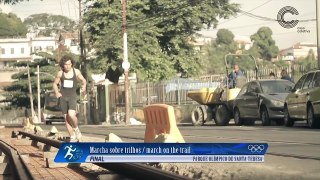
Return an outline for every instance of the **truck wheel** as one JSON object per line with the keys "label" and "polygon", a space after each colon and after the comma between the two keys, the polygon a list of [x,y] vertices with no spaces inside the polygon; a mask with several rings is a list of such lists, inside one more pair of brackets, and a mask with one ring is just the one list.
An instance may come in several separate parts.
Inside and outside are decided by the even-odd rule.
{"label": "truck wheel", "polygon": [[201,108],[202,107],[197,106],[192,112],[192,117],[191,115],[193,125],[196,126],[202,126],[204,123],[204,114]]}
{"label": "truck wheel", "polygon": [[243,125],[243,120],[244,119],[240,118],[240,113],[238,108],[235,108],[234,113],[234,119],[235,125],[239,126]]}
{"label": "truck wheel", "polygon": [[215,123],[220,126],[224,126],[229,124],[230,119],[230,115],[228,110],[226,106],[224,105],[220,105],[216,108],[215,117]]}

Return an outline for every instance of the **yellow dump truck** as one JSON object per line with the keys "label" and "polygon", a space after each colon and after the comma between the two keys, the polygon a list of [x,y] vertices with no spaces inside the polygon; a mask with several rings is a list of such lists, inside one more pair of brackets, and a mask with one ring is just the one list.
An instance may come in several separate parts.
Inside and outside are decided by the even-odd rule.
{"label": "yellow dump truck", "polygon": [[192,121],[194,125],[202,125],[208,120],[214,119],[216,124],[221,126],[228,125],[230,120],[233,116],[232,110],[233,108],[233,102],[240,90],[240,88],[229,89],[225,88],[215,87],[217,88],[204,88],[194,91],[189,91],[187,94],[188,97],[200,104],[200,106],[195,107],[192,113]]}

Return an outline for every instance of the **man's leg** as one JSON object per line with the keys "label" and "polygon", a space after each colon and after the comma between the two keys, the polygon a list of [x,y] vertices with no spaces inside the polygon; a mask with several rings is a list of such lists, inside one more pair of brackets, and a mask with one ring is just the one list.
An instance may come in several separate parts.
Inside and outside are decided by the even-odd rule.
{"label": "man's leg", "polygon": [[79,129],[78,124],[78,119],[76,115],[76,111],[75,110],[71,110],[71,109],[68,111],[68,115],[70,119],[72,122],[73,125],[74,123],[73,130],[75,132],[76,138],[80,141],[81,141],[82,135]]}
{"label": "man's leg", "polygon": [[75,133],[73,129],[74,124],[73,123],[71,119],[68,115],[68,101],[62,97],[59,98],[60,103],[60,107],[62,112],[64,115],[65,124],[69,134],[70,138],[70,140],[75,139]]}
{"label": "man's leg", "polygon": [[64,117],[65,117],[65,121],[66,127],[70,136],[70,139],[75,139],[75,133],[73,127],[74,125],[71,118],[70,119],[69,115],[65,114]]}
{"label": "man's leg", "polygon": [[73,99],[70,99],[69,103],[69,107],[68,114],[71,120],[73,125],[73,129],[76,135],[76,138],[80,141],[81,141],[82,135],[79,129],[78,124],[78,119],[76,115],[76,109],[77,105],[76,98],[71,98]]}

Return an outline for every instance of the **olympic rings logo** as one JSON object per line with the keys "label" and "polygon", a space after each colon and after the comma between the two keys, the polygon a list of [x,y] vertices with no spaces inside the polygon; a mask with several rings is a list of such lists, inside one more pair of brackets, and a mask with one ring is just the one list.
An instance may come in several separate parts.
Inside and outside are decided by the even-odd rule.
{"label": "olympic rings logo", "polygon": [[253,153],[258,153],[262,152],[265,148],[264,145],[260,145],[256,144],[257,145],[248,145],[248,150],[252,152]]}

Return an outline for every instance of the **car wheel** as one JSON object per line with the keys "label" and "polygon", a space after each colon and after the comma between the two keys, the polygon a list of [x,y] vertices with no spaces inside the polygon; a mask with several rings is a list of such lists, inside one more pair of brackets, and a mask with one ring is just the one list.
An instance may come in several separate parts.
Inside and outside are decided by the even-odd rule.
{"label": "car wheel", "polygon": [[307,122],[309,127],[312,128],[316,128],[318,127],[318,123],[317,120],[314,115],[314,111],[312,106],[309,106],[307,112]]}
{"label": "car wheel", "polygon": [[262,125],[265,126],[269,126],[271,124],[267,108],[265,107],[264,106],[261,110],[261,115]]}
{"label": "car wheel", "polygon": [[288,127],[290,127],[294,125],[294,120],[293,122],[292,118],[290,118],[289,112],[287,106],[285,106],[284,111],[284,124]]}
{"label": "car wheel", "polygon": [[199,106],[197,106],[192,112],[192,117],[191,115],[193,125],[196,126],[202,126],[204,123],[204,114]]}
{"label": "car wheel", "polygon": [[224,126],[229,124],[230,118],[230,116],[229,111],[225,105],[220,105],[216,108],[215,115],[215,123],[220,126]]}
{"label": "car wheel", "polygon": [[235,125],[241,126],[242,124],[243,126],[243,120],[244,119],[240,118],[240,113],[238,108],[235,108],[234,113],[234,119]]}

